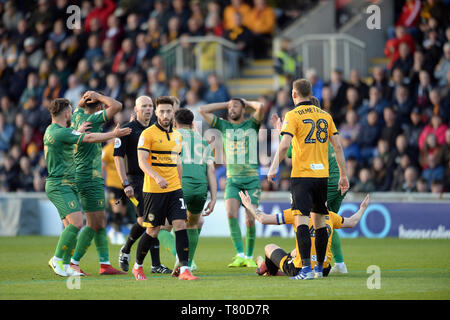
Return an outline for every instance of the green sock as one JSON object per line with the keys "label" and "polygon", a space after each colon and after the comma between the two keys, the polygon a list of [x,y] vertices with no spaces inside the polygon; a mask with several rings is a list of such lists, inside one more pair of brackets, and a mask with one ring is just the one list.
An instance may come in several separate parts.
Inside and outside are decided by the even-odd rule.
{"label": "green sock", "polygon": [[[63,256],[63,264],[70,264],[70,260],[73,254],[74,254],[74,250],[77,243],[77,237],[74,237],[70,243],[67,252],[66,250]],[[79,230],[77,227],[77,235]]]}
{"label": "green sock", "polygon": [[65,255],[70,249],[71,243],[72,243],[75,238],[75,241],[79,230],[79,229],[74,226],[75,225],[69,224],[63,231],[60,236],[54,255],[55,257],[60,258],[62,259]]}
{"label": "green sock", "polygon": [[197,246],[199,238],[199,236],[198,229],[187,229],[188,238],[189,242],[189,266],[190,268],[192,266],[192,262],[194,258],[194,256]]}
{"label": "green sock", "polygon": [[91,243],[93,238],[94,238],[96,232],[92,229],[91,228],[86,226],[81,231],[78,238],[75,249],[72,259],[76,261],[80,261],[82,257],[83,257]]}
{"label": "green sock", "polygon": [[246,244],[246,256],[248,257],[252,257],[253,255],[256,237],[256,230],[255,226],[249,226],[251,227],[247,227],[246,232],[246,240],[245,238]]}
{"label": "green sock", "polygon": [[95,234],[94,238],[94,242],[96,246],[97,254],[98,252],[99,262],[102,263],[109,262],[109,256],[108,241],[107,237],[106,228],[100,228]]}
{"label": "green sock", "polygon": [[338,232],[334,231],[332,237],[331,249],[334,259],[336,263],[340,263],[344,262],[343,252],[342,252],[340,236],[339,236]]}
{"label": "green sock", "polygon": [[166,230],[160,230],[158,236],[158,240],[160,241],[160,245],[166,248],[175,256],[177,255],[176,250],[175,239],[171,232],[169,232]]}
{"label": "green sock", "polygon": [[244,251],[241,230],[237,218],[230,218],[228,219],[230,232],[232,242],[237,253],[238,254],[243,254]]}

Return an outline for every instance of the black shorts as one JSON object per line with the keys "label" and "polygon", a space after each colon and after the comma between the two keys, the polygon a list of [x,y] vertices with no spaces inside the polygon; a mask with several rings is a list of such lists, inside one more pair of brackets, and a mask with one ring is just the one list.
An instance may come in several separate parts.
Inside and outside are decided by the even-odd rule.
{"label": "black shorts", "polygon": [[300,268],[296,268],[293,262],[294,259],[292,258],[290,254],[286,253],[283,249],[279,248],[276,248],[272,253],[270,259],[273,263],[279,266],[280,270],[288,276],[292,277],[297,275],[301,269]]}
{"label": "black shorts", "polygon": [[123,205],[127,205],[127,198],[123,190],[124,189],[121,189],[113,187],[107,187],[107,197],[111,205],[116,204],[120,201]]}
{"label": "black shorts", "polygon": [[170,192],[162,193],[149,193],[145,192],[143,193],[144,201],[144,227],[155,227],[164,225],[166,218],[171,225],[173,220],[187,220],[187,214],[182,189],[178,189]]}
{"label": "black shorts", "polygon": [[134,176],[128,175],[129,182],[132,187],[133,187],[135,198],[137,199],[139,203],[137,207],[136,214],[137,217],[143,217],[144,215],[144,208],[143,189],[144,177],[142,176]]}
{"label": "black shorts", "polygon": [[302,216],[309,216],[311,212],[326,215],[328,214],[327,205],[327,196],[328,178],[291,178],[291,191],[292,201],[291,206],[293,211],[298,210]]}

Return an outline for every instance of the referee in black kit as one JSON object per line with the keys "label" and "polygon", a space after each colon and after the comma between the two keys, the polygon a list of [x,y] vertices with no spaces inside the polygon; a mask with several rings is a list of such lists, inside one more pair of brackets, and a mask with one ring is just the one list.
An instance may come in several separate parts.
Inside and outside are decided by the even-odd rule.
{"label": "referee in black kit", "polygon": [[[121,180],[126,196],[130,198],[135,197],[138,202],[136,213],[137,215],[137,221],[131,229],[127,241],[120,251],[119,262],[121,269],[125,271],[129,271],[129,265],[130,251],[133,244],[139,239],[146,229],[141,226],[143,221],[144,211],[143,195],[142,191],[144,180],[144,174],[138,165],[137,148],[138,142],[141,134],[150,124],[154,108],[152,99],[147,96],[139,96],[136,100],[134,109],[136,116],[134,120],[122,126],[132,128],[132,132],[130,135],[115,139],[114,150],[114,160],[116,168]],[[150,249],[152,260],[152,273],[170,273],[173,271],[160,263],[159,254],[159,243],[158,246],[152,247]]]}

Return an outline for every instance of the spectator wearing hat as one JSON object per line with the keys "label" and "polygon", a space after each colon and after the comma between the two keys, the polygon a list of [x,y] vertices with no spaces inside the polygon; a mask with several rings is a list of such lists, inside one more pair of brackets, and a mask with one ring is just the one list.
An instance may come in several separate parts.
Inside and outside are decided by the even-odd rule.
{"label": "spectator wearing hat", "polygon": [[25,54],[28,60],[28,64],[33,68],[38,70],[39,66],[44,58],[44,51],[40,48],[36,46],[36,42],[35,38],[31,37],[27,37],[29,38],[26,38],[23,44]]}

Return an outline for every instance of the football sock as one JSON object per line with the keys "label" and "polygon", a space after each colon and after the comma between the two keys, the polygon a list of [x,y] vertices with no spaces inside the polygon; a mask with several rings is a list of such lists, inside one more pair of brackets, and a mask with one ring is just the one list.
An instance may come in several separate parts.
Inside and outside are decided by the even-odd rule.
{"label": "football sock", "polygon": [[302,266],[304,267],[311,266],[311,240],[308,226],[306,225],[300,225],[297,229],[296,235],[296,239],[299,253],[302,261]]}
{"label": "football sock", "polygon": [[341,244],[341,240],[338,232],[334,231],[332,236],[331,243],[331,249],[335,262],[336,263],[340,263],[344,262],[344,259]]}
{"label": "football sock", "polygon": [[160,258],[160,243],[158,239],[159,238],[154,238],[150,236],[148,237],[152,238],[150,240],[150,249],[149,249],[152,261],[152,266],[159,266],[161,265]]}
{"label": "football sock", "polygon": [[147,229],[143,227],[136,222],[132,227],[130,231],[130,233],[126,242],[122,249],[123,254],[124,253],[129,254],[132,246],[142,235],[145,231]]}
{"label": "football sock", "polygon": [[316,230],[315,231],[315,245],[317,258],[317,262],[318,266],[323,266],[323,263],[325,258],[326,250],[328,242],[328,235],[327,228],[323,227]]}
{"label": "football sock", "polygon": [[239,254],[243,255],[244,251],[241,231],[238,220],[237,218],[230,218],[228,219],[230,232],[232,242],[236,251],[239,256]]}
{"label": "football sock", "polygon": [[[66,251],[65,252],[63,256],[63,264],[69,264],[72,256],[73,256],[75,247],[77,243],[77,237],[74,237],[70,243],[69,244],[68,250]],[[79,230],[77,227],[77,235]]]}
{"label": "football sock", "polygon": [[108,241],[107,237],[106,228],[101,228],[95,233],[94,240],[99,259],[99,262],[103,264],[109,264],[109,256]]}
{"label": "football sock", "polygon": [[266,256],[265,257],[265,263],[268,271],[270,275],[276,275],[278,271],[279,267],[273,262],[272,261],[271,259]]}
{"label": "football sock", "polygon": [[197,246],[199,238],[199,233],[198,229],[187,229],[187,233],[189,241],[189,267],[193,266],[192,265],[192,262],[194,258],[194,256]]}
{"label": "football sock", "polygon": [[87,226],[81,230],[78,239],[72,259],[72,262],[76,261],[79,262],[86,252],[91,243],[91,242],[94,237],[96,233],[94,230]]}
{"label": "football sock", "polygon": [[54,255],[56,257],[61,259],[65,256],[67,252],[71,252],[71,246],[74,240],[76,241],[76,239],[79,229],[70,223],[62,232],[59,239]]}
{"label": "football sock", "polygon": [[246,232],[246,238],[245,240],[246,244],[246,256],[248,257],[252,257],[253,255],[256,237],[256,228],[253,224],[253,226],[247,227]]}
{"label": "football sock", "polygon": [[188,266],[189,254],[189,243],[188,234],[186,230],[187,229],[183,229],[175,232],[176,248],[177,253],[181,266]]}
{"label": "football sock", "polygon": [[141,237],[139,241],[136,253],[136,264],[141,265],[142,265],[147,254],[152,244],[152,237],[146,233],[144,233]]}
{"label": "football sock", "polygon": [[172,233],[166,230],[162,230],[162,229],[159,231],[158,238],[161,245],[161,246],[167,248],[175,257],[177,252],[176,250],[175,239]]}

